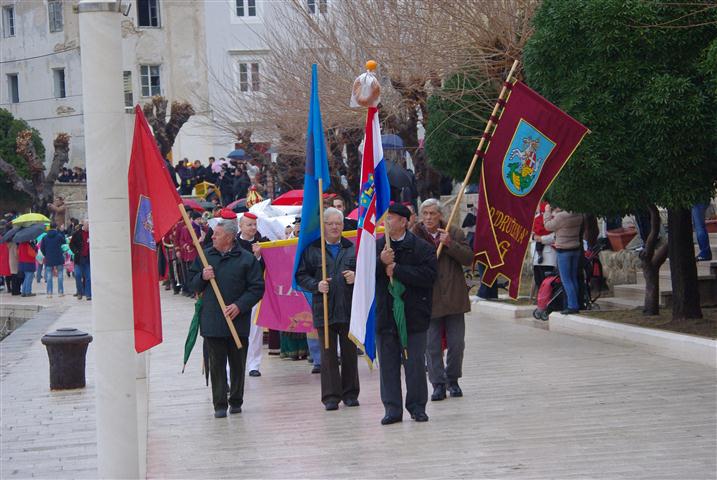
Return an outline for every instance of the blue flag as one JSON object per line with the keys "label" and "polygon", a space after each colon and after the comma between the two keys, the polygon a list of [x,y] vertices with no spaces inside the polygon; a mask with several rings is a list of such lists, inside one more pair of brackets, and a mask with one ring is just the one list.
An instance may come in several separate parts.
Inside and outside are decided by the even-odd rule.
{"label": "blue flag", "polygon": [[[303,201],[301,215],[301,224],[292,277],[294,289],[301,290],[296,282],[295,276],[303,251],[313,242],[321,237],[320,226],[320,216],[322,212],[323,202],[319,200],[319,178],[323,183],[323,192],[330,186],[330,179],[325,141],[320,109],[318,89],[317,64],[312,64],[312,76],[311,95],[308,120],[306,158]],[[310,297],[306,297],[310,304]]]}

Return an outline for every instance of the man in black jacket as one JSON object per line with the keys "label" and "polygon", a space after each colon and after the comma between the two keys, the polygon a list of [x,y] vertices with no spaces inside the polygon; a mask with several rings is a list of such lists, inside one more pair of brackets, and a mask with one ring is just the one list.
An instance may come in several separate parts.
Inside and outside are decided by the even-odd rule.
{"label": "man in black jacket", "polygon": [[425,353],[428,330],[432,308],[432,289],[437,276],[437,263],[435,250],[430,244],[406,230],[412,212],[405,206],[394,202],[389,208],[386,218],[387,234],[391,237],[390,248],[386,245],[385,237],[378,240],[376,247],[378,253],[376,275],[376,340],[380,369],[380,384],[381,398],[385,408],[385,416],[380,422],[385,425],[402,421],[401,359],[403,351],[393,313],[393,298],[388,289],[391,278],[399,281],[407,288],[402,296],[404,304],[408,336],[407,357],[404,361],[406,384],[406,407],[412,418],[418,422],[429,421],[425,411],[428,395],[425,367]]}
{"label": "man in black jacket", "polygon": [[[263,297],[264,283],[261,266],[254,256],[242,249],[236,241],[238,227],[235,213],[223,209],[221,218],[215,228],[212,236],[213,246],[204,251],[209,265],[204,269],[198,257],[190,269],[190,286],[195,292],[203,294],[200,318],[200,331],[206,342],[209,353],[209,368],[212,385],[213,402],[216,418],[226,417],[228,405],[231,413],[239,413],[243,404],[244,378],[251,309]],[[231,319],[244,348],[238,349],[227,325],[225,316]],[[223,312],[210,283],[210,278],[215,278],[226,305]],[[230,367],[231,387],[227,403],[228,389],[226,371],[227,359]]]}
{"label": "man in black jacket", "polygon": [[[321,397],[326,410],[337,410],[340,400],[348,407],[358,406],[359,383],[356,346],[348,337],[356,262],[354,243],[341,236],[344,223],[343,214],[338,209],[331,207],[324,211],[327,281],[322,280],[321,238],[314,242],[303,252],[295,275],[297,284],[312,294],[312,309],[314,325],[318,332],[321,346]],[[324,326],[323,295],[324,291],[328,294],[329,334],[329,349],[324,349]],[[339,371],[337,342],[341,350],[341,371]]]}

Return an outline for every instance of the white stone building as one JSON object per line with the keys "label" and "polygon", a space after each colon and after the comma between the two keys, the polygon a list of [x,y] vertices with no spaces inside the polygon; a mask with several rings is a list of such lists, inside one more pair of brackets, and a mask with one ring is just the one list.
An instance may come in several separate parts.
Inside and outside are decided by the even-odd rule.
{"label": "white stone building", "polygon": [[[52,142],[58,132],[68,132],[71,136],[70,166],[85,166],[84,151],[81,64],[78,16],[74,10],[79,0],[0,0],[2,19],[2,34],[0,41],[0,107],[8,110],[17,118],[24,119],[41,133],[46,149],[46,162],[50,161],[53,153]],[[124,0],[123,4],[131,3],[129,14],[122,24],[125,99],[128,113],[127,118],[130,134],[133,118],[131,106],[147,102],[152,95],[161,94],[171,100],[193,100],[196,95],[207,95],[207,81],[204,2],[164,0]],[[173,158],[205,159],[214,152],[214,138],[203,113],[199,111],[181,131],[175,143]]]}

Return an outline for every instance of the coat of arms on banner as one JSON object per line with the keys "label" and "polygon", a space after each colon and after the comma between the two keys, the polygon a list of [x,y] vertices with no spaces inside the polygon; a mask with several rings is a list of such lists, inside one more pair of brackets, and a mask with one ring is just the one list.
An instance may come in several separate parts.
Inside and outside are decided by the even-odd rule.
{"label": "coat of arms on banner", "polygon": [[138,204],[136,221],[135,226],[134,243],[146,247],[151,250],[155,250],[156,246],[153,231],[152,208],[150,199],[144,195],[140,195]]}
{"label": "coat of arms on banner", "polygon": [[525,196],[531,191],[537,182],[542,168],[556,144],[525,120],[521,118],[519,122],[503,161],[502,171],[505,185],[512,194],[518,196]]}

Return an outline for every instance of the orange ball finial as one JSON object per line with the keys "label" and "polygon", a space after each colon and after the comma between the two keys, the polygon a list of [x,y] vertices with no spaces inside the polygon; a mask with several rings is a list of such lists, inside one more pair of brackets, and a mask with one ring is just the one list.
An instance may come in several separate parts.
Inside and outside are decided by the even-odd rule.
{"label": "orange ball finial", "polygon": [[377,62],[373,60],[368,60],[365,65],[367,70],[371,71],[375,71],[377,67]]}

